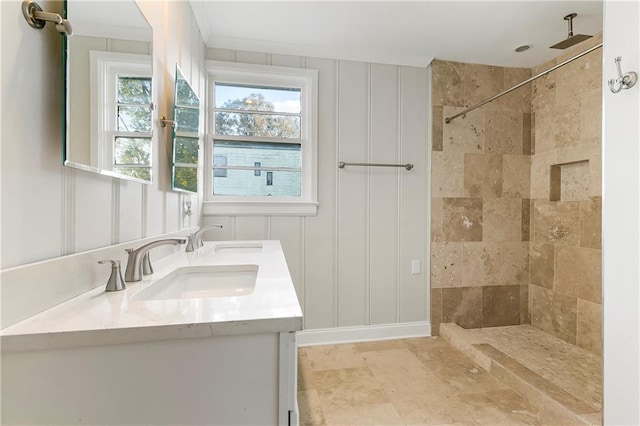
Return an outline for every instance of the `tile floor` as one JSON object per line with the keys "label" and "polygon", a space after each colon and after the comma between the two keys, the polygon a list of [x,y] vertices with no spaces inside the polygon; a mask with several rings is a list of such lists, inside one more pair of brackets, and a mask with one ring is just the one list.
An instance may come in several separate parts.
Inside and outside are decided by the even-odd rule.
{"label": "tile floor", "polygon": [[556,424],[514,392],[493,378],[441,338],[434,337],[299,348],[298,363],[298,400],[301,425],[345,425],[349,424],[392,425],[488,424],[516,425],[520,424],[545,425]]}

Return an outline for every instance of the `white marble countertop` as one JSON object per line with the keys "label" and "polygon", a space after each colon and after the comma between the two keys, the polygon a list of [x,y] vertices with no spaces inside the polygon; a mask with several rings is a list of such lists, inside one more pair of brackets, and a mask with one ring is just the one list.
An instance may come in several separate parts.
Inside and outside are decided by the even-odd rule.
{"label": "white marble countertop", "polygon": [[[302,313],[281,246],[279,241],[218,241],[205,243],[204,247],[192,253],[177,252],[153,263],[155,273],[139,282],[127,283],[126,290],[115,292],[104,292],[104,285],[4,329],[0,331],[2,352],[9,352],[149,341],[274,332],[296,331],[302,329]],[[259,265],[255,289],[252,293],[243,296],[193,299],[141,300],[133,299],[136,294],[180,267],[207,265]],[[263,244],[262,252],[246,253],[214,254],[216,245],[224,245],[243,244]]]}

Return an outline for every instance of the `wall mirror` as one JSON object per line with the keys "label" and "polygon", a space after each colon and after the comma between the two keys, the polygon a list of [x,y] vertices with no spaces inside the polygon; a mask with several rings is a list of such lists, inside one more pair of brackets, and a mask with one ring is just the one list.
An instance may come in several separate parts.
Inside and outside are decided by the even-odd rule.
{"label": "wall mirror", "polygon": [[198,183],[199,124],[200,112],[200,100],[186,79],[180,68],[176,65],[174,115],[172,172],[171,181],[173,190],[182,192],[197,193]]}
{"label": "wall mirror", "polygon": [[66,91],[64,165],[150,184],[152,177],[153,126],[152,79],[152,29],[134,0],[100,1],[66,0],[65,5],[66,17],[74,23],[74,36],[65,38],[64,56]]}

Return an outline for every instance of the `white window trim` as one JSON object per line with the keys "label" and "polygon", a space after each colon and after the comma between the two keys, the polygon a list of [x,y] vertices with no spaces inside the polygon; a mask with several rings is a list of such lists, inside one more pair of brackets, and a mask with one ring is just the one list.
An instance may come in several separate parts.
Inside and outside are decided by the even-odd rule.
{"label": "white window trim", "polygon": [[[203,208],[203,215],[290,215],[313,216],[317,214],[317,136],[318,120],[317,116],[318,82],[318,74],[317,70],[207,60],[206,64],[207,72],[207,108],[205,156],[205,192]],[[212,194],[212,141],[215,137],[213,91],[215,81],[235,82],[246,84],[258,84],[270,86],[298,87],[302,89],[301,103],[302,111],[301,133],[302,147],[302,197],[224,196]]]}
{"label": "white window trim", "polygon": [[[114,136],[121,134],[112,127],[116,120],[115,95],[117,89],[116,84],[117,74],[124,74],[134,77],[147,77],[152,78],[152,61],[149,55],[102,51],[94,51],[89,51],[90,59],[90,84],[91,144],[91,164],[98,164],[100,169],[108,174],[113,173],[113,149],[112,142]],[[150,132],[137,134],[130,132],[126,132],[127,136],[139,136],[151,139],[152,152],[154,145],[153,125]],[[150,159],[151,181],[153,178],[153,154]],[[125,178],[145,183],[150,181],[142,180],[130,176]],[[153,104],[151,107],[153,115]],[[123,175],[113,174],[117,176]]]}

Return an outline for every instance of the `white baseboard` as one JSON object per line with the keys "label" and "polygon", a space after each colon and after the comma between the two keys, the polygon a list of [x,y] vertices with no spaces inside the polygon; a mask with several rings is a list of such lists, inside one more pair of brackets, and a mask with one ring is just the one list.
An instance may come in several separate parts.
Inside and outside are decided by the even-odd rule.
{"label": "white baseboard", "polygon": [[431,336],[431,326],[429,321],[422,321],[420,322],[415,322],[392,324],[349,327],[340,327],[324,329],[318,329],[304,330],[297,332],[297,347],[360,342],[386,340],[419,337],[427,337]]}

